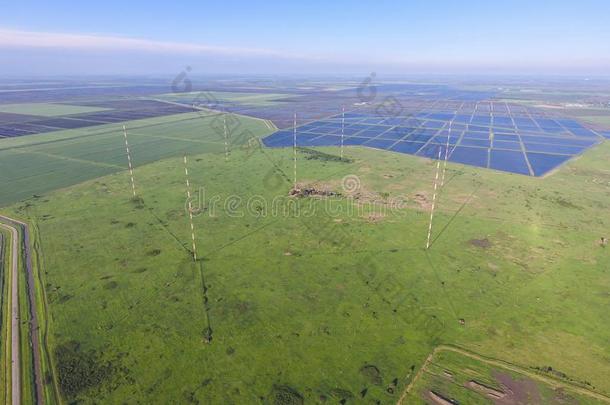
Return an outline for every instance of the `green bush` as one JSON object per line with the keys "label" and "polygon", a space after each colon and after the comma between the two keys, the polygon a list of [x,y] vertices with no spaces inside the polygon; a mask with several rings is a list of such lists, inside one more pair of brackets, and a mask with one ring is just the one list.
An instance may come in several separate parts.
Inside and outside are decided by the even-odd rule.
{"label": "green bush", "polygon": [[76,342],[70,342],[56,347],[55,354],[57,364],[60,387],[63,394],[68,398],[73,398],[82,392],[99,386],[109,379],[113,372],[112,364],[104,364],[100,361],[99,356],[93,351],[85,352],[80,349],[80,345]]}

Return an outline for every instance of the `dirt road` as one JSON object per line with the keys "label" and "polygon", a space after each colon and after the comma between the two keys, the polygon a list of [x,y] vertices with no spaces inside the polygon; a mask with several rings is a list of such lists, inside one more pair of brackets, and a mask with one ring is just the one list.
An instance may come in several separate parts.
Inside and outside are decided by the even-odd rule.
{"label": "dirt road", "polygon": [[19,238],[17,229],[11,226],[0,223],[1,227],[11,232],[11,262],[10,266],[11,282],[10,290],[11,294],[10,302],[11,308],[11,381],[12,405],[19,405],[21,402],[21,382],[20,378],[21,374],[20,367],[21,363],[20,356],[20,344],[19,312],[18,289],[18,268]]}
{"label": "dirt road", "polygon": [[11,349],[12,357],[11,361],[12,387],[12,404],[16,405],[21,403],[21,371],[19,319],[19,283],[18,264],[20,240],[18,229],[22,231],[24,246],[23,257],[26,271],[27,293],[30,315],[29,329],[34,367],[34,383],[36,404],[44,404],[41,364],[41,353],[38,330],[38,318],[36,308],[36,300],[34,278],[32,266],[29,231],[25,223],[0,215],[0,225],[11,232],[12,246],[11,279]]}

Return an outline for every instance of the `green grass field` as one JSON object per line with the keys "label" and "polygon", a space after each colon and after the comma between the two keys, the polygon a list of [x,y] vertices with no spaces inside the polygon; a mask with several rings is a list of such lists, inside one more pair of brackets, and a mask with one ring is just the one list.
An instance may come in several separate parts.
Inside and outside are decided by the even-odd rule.
{"label": "green grass field", "polygon": [[235,92],[213,91],[208,91],[204,92],[188,92],[170,93],[158,95],[156,98],[171,101],[179,101],[185,98],[191,98],[196,97],[198,102],[202,103],[211,102],[236,102],[245,105],[260,107],[267,106],[272,106],[276,104],[279,99],[294,97],[294,94],[278,93],[249,93]]}
{"label": "green grass field", "polygon": [[[357,200],[337,196],[332,205],[324,198],[287,199],[292,177],[292,151],[233,147],[227,160],[218,140],[201,135],[199,124],[180,121],[133,131],[136,186],[142,201],[132,200],[127,172],[118,172],[122,159],[120,132],[17,148],[47,164],[45,154],[89,161],[88,165],[115,173],[6,207],[2,212],[30,221],[39,236],[44,288],[48,298],[49,346],[66,401],[89,403],[326,403],[394,403],[436,345],[451,344],[528,369],[551,366],[570,381],[609,396],[610,364],[608,299],[610,251],[597,243],[610,227],[610,175],[606,163],[610,145],[605,142],[546,178],[528,177],[449,164],[446,185],[439,193],[431,249],[425,249],[435,163],[417,157],[358,148],[346,151],[352,162],[341,162],[323,155],[299,153],[299,181],[341,192],[342,177],[356,174],[361,184]],[[181,153],[188,151],[191,183],[198,199],[209,202],[194,220],[199,261],[193,264],[190,254],[190,230],[185,208],[185,179]],[[385,201],[402,196],[407,206],[388,211]],[[272,216],[274,198],[289,213]],[[416,393],[404,403],[419,403],[423,399]],[[381,201],[374,211],[369,204],[371,197]],[[484,397],[474,397],[473,403],[487,403]],[[204,342],[210,327],[212,343]]]}
{"label": "green grass field", "polygon": [[[127,157],[121,123],[81,129],[60,131],[43,134],[0,140],[0,207],[39,194],[126,169]],[[224,150],[224,134],[221,120],[215,114],[198,112],[126,122],[133,161],[135,165],[150,163],[163,158],[189,153],[218,152]],[[239,144],[246,141],[249,136],[259,137],[272,132],[262,120],[231,114],[229,143]]]}
{"label": "green grass field", "polygon": [[48,103],[22,103],[20,104],[0,104],[0,112],[50,117],[86,113],[101,111],[106,111],[111,110],[106,108],[73,105]]}
{"label": "green grass field", "polygon": [[567,113],[579,119],[592,125],[597,128],[605,130],[610,130],[610,109],[586,109],[584,110],[568,110]]}

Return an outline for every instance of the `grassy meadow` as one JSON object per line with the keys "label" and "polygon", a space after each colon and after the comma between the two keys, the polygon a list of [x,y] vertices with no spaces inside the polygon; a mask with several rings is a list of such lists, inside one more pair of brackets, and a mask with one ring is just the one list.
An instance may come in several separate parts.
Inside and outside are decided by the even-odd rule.
{"label": "grassy meadow", "polygon": [[48,103],[20,103],[18,104],[0,104],[0,112],[9,113],[31,115],[46,117],[65,116],[63,115],[79,114],[111,110],[107,108],[64,104]]}
{"label": "grassy meadow", "polygon": [[[297,177],[300,185],[340,192],[340,196],[288,198],[293,176],[292,150],[233,147],[227,159],[222,141],[201,133],[199,120],[160,124],[129,132],[136,164],[135,177],[139,198],[132,200],[128,174],[118,169],[124,165],[121,132],[112,132],[16,147],[45,167],[47,154],[78,167],[84,159],[92,173],[64,182],[64,187],[91,177],[83,183],[17,203],[1,211],[32,223],[38,237],[42,280],[47,299],[48,343],[64,400],[86,403],[199,403],[203,404],[396,403],[434,347],[446,343],[529,369],[549,367],[562,373],[564,381],[610,395],[610,367],[608,295],[610,284],[610,251],[599,244],[600,237],[609,236],[610,176],[606,163],[610,148],[607,141],[543,179],[448,164],[444,186],[438,193],[430,250],[425,248],[436,163],[412,156],[360,148],[346,148],[347,160],[336,159],[337,148],[320,148],[321,153],[299,153]],[[179,155],[187,151],[194,205],[203,209],[194,216],[198,261],[192,260],[183,163]],[[346,175],[357,176],[358,190],[349,195],[341,184]],[[408,395],[405,403],[423,403],[425,393],[421,387]],[[487,403],[489,398],[473,393],[467,403]],[[48,190],[42,181],[23,197]],[[264,122],[253,120],[247,124],[264,133]],[[16,174],[2,180],[14,184]],[[389,206],[394,200],[403,202],[398,208]]]}

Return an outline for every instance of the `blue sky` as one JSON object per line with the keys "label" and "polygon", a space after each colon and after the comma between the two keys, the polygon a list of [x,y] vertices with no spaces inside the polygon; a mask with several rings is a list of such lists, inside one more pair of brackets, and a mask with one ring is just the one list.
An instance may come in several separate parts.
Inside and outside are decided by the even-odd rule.
{"label": "blue sky", "polygon": [[258,2],[236,1],[183,1],[179,3],[135,1],[75,2],[61,1],[0,1],[0,74],[109,74],[113,73],[144,74],[172,73],[190,64],[196,73],[362,73],[374,70],[390,74],[435,73],[580,74],[610,74],[610,2],[601,0],[557,1],[346,1]]}

